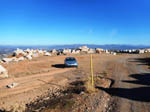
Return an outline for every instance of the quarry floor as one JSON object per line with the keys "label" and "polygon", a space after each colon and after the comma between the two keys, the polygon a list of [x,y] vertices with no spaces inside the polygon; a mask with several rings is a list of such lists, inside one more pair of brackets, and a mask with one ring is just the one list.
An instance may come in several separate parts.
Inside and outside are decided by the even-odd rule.
{"label": "quarry floor", "polygon": [[[24,61],[16,63],[5,64],[2,66],[6,67],[9,73],[9,79],[0,79],[0,110],[4,109],[8,110],[16,104],[27,104],[34,101],[43,95],[51,91],[55,92],[61,88],[67,88],[70,83],[78,79],[87,79],[90,75],[90,55],[74,55],[58,56],[44,57],[46,56],[35,58],[30,61]],[[149,59],[150,54],[120,54],[115,56],[107,54],[93,54],[93,61],[94,75],[96,76],[105,73],[105,77],[112,79],[114,83],[111,88],[96,87],[98,90],[104,93],[109,95],[111,98],[105,111],[110,112],[150,112],[150,68],[149,70],[150,57]],[[78,68],[65,68],[63,64],[66,56],[74,56],[78,60],[79,66]],[[11,90],[5,86],[14,82],[20,84]],[[102,112],[102,110],[97,111]]]}

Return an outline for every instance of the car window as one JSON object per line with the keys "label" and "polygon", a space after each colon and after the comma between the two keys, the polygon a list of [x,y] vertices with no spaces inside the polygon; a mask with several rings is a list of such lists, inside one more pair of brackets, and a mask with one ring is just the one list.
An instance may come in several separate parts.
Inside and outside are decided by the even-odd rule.
{"label": "car window", "polygon": [[75,58],[66,58],[66,61],[76,61]]}

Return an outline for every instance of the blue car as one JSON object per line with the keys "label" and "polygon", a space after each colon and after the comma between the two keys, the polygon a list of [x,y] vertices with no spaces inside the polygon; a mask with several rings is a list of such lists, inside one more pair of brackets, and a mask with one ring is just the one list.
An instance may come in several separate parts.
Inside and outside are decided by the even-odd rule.
{"label": "blue car", "polygon": [[73,57],[66,57],[64,63],[66,67],[78,67],[78,65],[77,60]]}

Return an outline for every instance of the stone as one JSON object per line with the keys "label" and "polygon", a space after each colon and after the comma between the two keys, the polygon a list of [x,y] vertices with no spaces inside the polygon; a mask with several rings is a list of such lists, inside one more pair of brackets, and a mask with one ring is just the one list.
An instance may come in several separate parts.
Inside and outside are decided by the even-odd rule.
{"label": "stone", "polygon": [[96,48],[96,53],[101,54],[103,51],[104,53],[104,50],[100,48]]}
{"label": "stone", "polygon": [[19,85],[19,83],[15,83],[15,82],[6,86],[9,88],[14,88]]}
{"label": "stone", "polygon": [[145,53],[145,50],[144,49],[140,49],[139,52],[139,54],[141,54]]}
{"label": "stone", "polygon": [[28,60],[32,60],[32,56],[31,55],[27,55],[26,57]]}
{"label": "stone", "polygon": [[83,46],[78,48],[83,52],[88,52],[89,48],[87,46]]}
{"label": "stone", "polygon": [[8,72],[1,64],[0,66],[0,77],[4,78],[8,78]]}
{"label": "stone", "polygon": [[13,58],[3,58],[2,61],[8,63],[13,61]]}
{"label": "stone", "polygon": [[86,52],[90,54],[95,53],[95,50],[94,49],[90,49]]}
{"label": "stone", "polygon": [[57,53],[56,49],[53,49],[52,51],[53,55],[55,53]]}
{"label": "stone", "polygon": [[70,54],[71,53],[71,49],[63,49],[62,53],[65,54]]}
{"label": "stone", "polygon": [[18,60],[16,61],[24,61],[24,57],[20,57],[16,59]]}
{"label": "stone", "polygon": [[44,56],[50,56],[52,55],[48,52],[46,52]]}
{"label": "stone", "polygon": [[16,56],[20,54],[26,55],[26,54],[22,49],[16,48],[18,49],[14,51],[14,52]]}

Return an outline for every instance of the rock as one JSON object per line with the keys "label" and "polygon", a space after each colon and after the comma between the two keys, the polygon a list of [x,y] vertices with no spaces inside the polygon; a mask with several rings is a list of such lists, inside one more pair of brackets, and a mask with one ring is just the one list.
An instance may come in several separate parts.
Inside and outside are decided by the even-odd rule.
{"label": "rock", "polygon": [[26,57],[28,60],[32,60],[32,56],[31,55],[27,55]]}
{"label": "rock", "polygon": [[86,52],[90,54],[95,53],[95,50],[94,49],[90,49]]}
{"label": "rock", "polygon": [[8,78],[8,72],[1,64],[0,66],[0,77],[4,78]]}
{"label": "rock", "polygon": [[117,53],[115,52],[111,52],[112,55],[117,55]]}
{"label": "rock", "polygon": [[16,52],[15,50],[14,52],[16,56],[20,54],[26,55],[26,53],[21,49],[17,48]]}
{"label": "rock", "polygon": [[139,52],[139,54],[141,54],[145,53],[145,50],[144,49],[140,49]]}
{"label": "rock", "polygon": [[2,61],[8,63],[13,61],[13,58],[3,58]]}
{"label": "rock", "polygon": [[53,54],[57,53],[56,49],[53,49],[52,52]]}
{"label": "rock", "polygon": [[83,91],[79,94],[83,95],[84,93],[84,91]]}
{"label": "rock", "polygon": [[75,54],[79,54],[80,52],[80,50],[72,50],[72,52],[70,53]]}
{"label": "rock", "polygon": [[96,53],[102,54],[100,53],[104,52],[104,50],[100,48],[96,48]]}
{"label": "rock", "polygon": [[43,55],[45,53],[41,50],[38,50],[38,53]]}
{"label": "rock", "polygon": [[12,61],[17,62],[18,62],[18,58],[14,57],[12,57]]}
{"label": "rock", "polygon": [[19,85],[19,83],[13,83],[6,86],[9,88],[13,88]]}
{"label": "rock", "polygon": [[106,54],[107,54],[111,53],[107,50],[105,50]]}
{"label": "rock", "polygon": [[39,57],[38,53],[33,53],[32,57]]}
{"label": "rock", "polygon": [[80,50],[72,50],[71,53],[74,54],[79,54],[80,52]]}
{"label": "rock", "polygon": [[20,57],[16,59],[18,60],[16,61],[24,61],[24,57]]}
{"label": "rock", "polygon": [[63,49],[62,53],[65,54],[70,54],[71,53],[71,49]]}
{"label": "rock", "polygon": [[50,56],[52,55],[48,52],[46,52],[44,56]]}
{"label": "rock", "polygon": [[88,52],[89,48],[87,46],[83,46],[78,48],[83,52]]}

